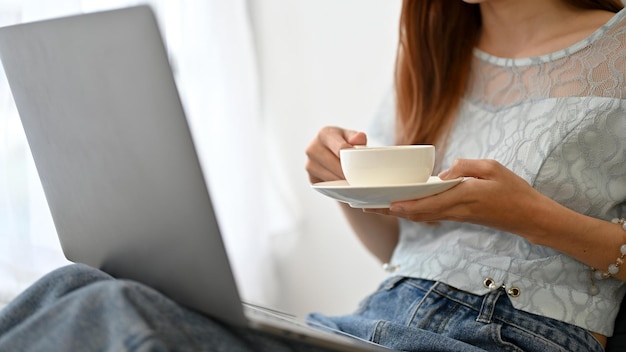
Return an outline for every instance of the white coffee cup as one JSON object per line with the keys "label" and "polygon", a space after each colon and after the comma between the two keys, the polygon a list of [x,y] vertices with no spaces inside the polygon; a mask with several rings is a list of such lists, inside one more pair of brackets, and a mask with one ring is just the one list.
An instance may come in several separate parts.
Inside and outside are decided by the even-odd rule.
{"label": "white coffee cup", "polygon": [[340,161],[343,172],[349,185],[354,186],[381,186],[422,183],[427,182],[433,171],[435,159],[435,147],[431,145],[403,145],[399,146],[369,147],[360,146],[340,150]]}

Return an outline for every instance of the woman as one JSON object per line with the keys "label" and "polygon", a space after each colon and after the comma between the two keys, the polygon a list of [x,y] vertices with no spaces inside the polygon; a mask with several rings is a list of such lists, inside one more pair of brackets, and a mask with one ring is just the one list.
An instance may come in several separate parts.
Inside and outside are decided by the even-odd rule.
{"label": "woman", "polygon": [[[395,133],[383,134],[389,144],[429,143],[437,145],[441,179],[468,178],[449,191],[425,199],[394,203],[390,208],[364,211],[341,206],[362,243],[388,267],[392,275],[366,300],[354,314],[333,318],[314,313],[308,318],[312,325],[339,330],[401,350],[440,351],[602,351],[624,293],[621,246],[626,242],[626,230],[609,220],[623,215],[626,192],[626,102],[626,13],[619,1],[510,0],[405,0],[402,9],[396,83],[397,122],[388,124]],[[72,266],[56,271],[32,286],[0,314],[0,350],[48,350],[52,349],[111,350],[306,350],[305,346],[285,342],[255,332],[229,327],[183,308],[143,285],[114,279],[101,272],[80,266]],[[338,159],[339,149],[366,144],[366,134],[332,126],[322,129],[307,150],[307,169],[312,183],[343,178]]]}
{"label": "woman", "polygon": [[[440,333],[486,348],[498,350],[497,343],[489,346],[489,333],[503,343],[502,349],[514,345],[524,350],[560,350],[601,351],[612,331],[616,312],[624,293],[621,246],[626,243],[626,228],[606,220],[624,216],[626,193],[626,79],[626,17],[620,1],[504,0],[436,1],[405,1],[402,12],[396,83],[397,123],[386,136],[387,143],[437,145],[442,179],[468,178],[450,191],[425,199],[395,203],[388,209],[363,211],[342,205],[346,217],[365,246],[393,271],[391,279],[361,308],[364,313],[340,318],[313,317],[331,326],[350,331],[357,320],[366,337],[404,350],[412,346],[384,340],[387,328],[376,321],[388,310],[395,311],[386,324],[410,334],[407,325]],[[337,156],[340,149],[367,143],[365,133],[330,127],[322,129],[308,149],[307,169],[312,183],[343,178]]]}

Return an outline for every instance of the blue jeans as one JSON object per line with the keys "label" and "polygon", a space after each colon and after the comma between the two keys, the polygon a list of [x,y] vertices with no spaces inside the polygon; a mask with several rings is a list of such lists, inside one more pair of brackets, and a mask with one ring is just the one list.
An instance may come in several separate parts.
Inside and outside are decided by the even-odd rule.
{"label": "blue jeans", "polygon": [[[244,328],[232,327],[183,307],[147,286],[129,280],[117,280],[102,272],[82,265],[71,265],[52,272],[33,285],[0,312],[0,351],[273,351],[331,351]],[[417,280],[388,280],[375,294],[366,300],[354,315],[332,318],[316,314],[309,317],[311,324],[327,329],[337,328],[402,350],[473,352],[486,350],[571,351],[602,351],[601,347],[584,331],[558,322],[517,314],[508,307],[506,296],[496,293],[483,298],[469,295],[454,290],[444,285]],[[393,302],[406,302],[395,307],[385,303],[388,298]],[[425,313],[421,307],[432,306]]]}
{"label": "blue jeans", "polygon": [[586,330],[569,324],[520,311],[513,308],[509,299],[503,289],[494,291],[484,296],[478,296],[461,291],[442,283],[424,280],[398,277],[394,277],[385,281],[376,292],[363,301],[355,314],[336,317],[328,317],[317,314],[310,315],[309,320],[317,325],[344,331],[360,337],[398,350],[409,351],[423,350],[423,337],[426,331],[490,351],[581,351],[588,352],[604,350],[598,341]]}

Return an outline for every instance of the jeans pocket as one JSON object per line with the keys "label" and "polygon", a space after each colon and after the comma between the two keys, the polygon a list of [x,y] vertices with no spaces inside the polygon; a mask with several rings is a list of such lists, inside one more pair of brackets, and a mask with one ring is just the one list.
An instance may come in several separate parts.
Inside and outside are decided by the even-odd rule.
{"label": "jeans pocket", "polygon": [[495,345],[494,347],[501,351],[510,352],[521,352],[534,350],[539,351],[558,351],[556,350],[543,348],[539,349],[529,349],[528,346],[520,346],[520,334],[524,336],[525,332],[506,325],[503,325],[495,323],[490,323],[491,335],[492,340]]}

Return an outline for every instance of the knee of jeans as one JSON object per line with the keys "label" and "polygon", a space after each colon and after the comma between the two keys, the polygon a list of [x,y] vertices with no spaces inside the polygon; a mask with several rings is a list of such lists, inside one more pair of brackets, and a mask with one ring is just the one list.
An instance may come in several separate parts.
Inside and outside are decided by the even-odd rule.
{"label": "knee of jeans", "polygon": [[141,283],[135,281],[123,279],[113,279],[95,283],[89,288],[91,298],[98,297],[110,303],[116,302],[118,304],[139,308],[143,306],[148,306],[161,304],[166,298],[154,289]]}
{"label": "knee of jeans", "polygon": [[112,280],[106,280],[98,281],[87,284],[70,294],[70,299],[67,303],[81,310],[88,310],[94,312],[98,312],[103,318],[110,314],[114,315],[121,311],[132,312],[135,305],[134,301],[138,301],[137,297],[135,285],[125,280],[120,280],[114,279]]}
{"label": "knee of jeans", "polygon": [[111,276],[99,270],[84,264],[80,264],[72,264],[61,267],[54,270],[44,277],[46,279],[54,283],[63,283],[68,286],[81,287],[93,282],[112,279]]}
{"label": "knee of jeans", "polygon": [[116,321],[120,319],[135,322],[134,333],[156,330],[165,331],[169,325],[163,326],[164,322],[171,321],[177,321],[181,316],[182,308],[162,294],[148,286],[131,280],[115,279],[95,283],[87,287],[76,296],[72,303],[82,309],[86,309],[96,313],[103,319],[109,321]]}

